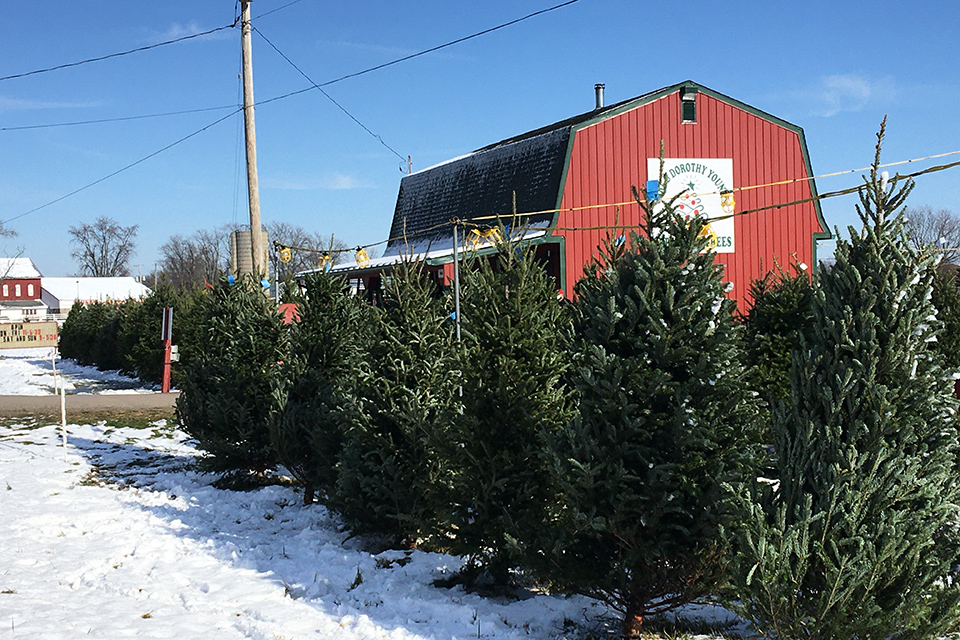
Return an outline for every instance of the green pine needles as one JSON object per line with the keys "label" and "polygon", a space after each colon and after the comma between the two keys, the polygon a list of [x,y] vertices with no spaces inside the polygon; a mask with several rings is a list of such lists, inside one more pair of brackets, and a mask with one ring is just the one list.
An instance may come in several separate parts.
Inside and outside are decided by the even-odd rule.
{"label": "green pine needles", "polygon": [[672,201],[649,205],[637,198],[645,213],[643,232],[608,240],[600,257],[577,285],[577,341],[572,378],[579,400],[579,415],[557,441],[555,459],[563,496],[557,522],[564,532],[553,555],[555,579],[579,591],[602,598],[625,614],[624,635],[636,634],[644,616],[669,610],[714,592],[723,574],[724,551],[720,531],[730,512],[719,483],[740,481],[752,471],[751,441],[758,422],[756,395],[747,385],[739,347],[739,326],[732,316],[734,303],[724,296],[725,285],[703,232],[706,222],[698,217],[686,220],[674,210]]}
{"label": "green pine needles", "polygon": [[282,463],[303,486],[305,504],[311,503],[317,493],[325,500],[332,496],[337,477],[336,464],[343,447],[343,407],[354,390],[359,373],[364,367],[366,342],[369,338],[372,308],[352,293],[343,278],[320,271],[306,276],[302,287],[292,298],[298,306],[299,320],[290,327],[290,352],[274,385],[275,400],[280,410],[270,426],[271,442]]}
{"label": "green pine needles", "polygon": [[343,410],[345,422],[344,444],[337,466],[337,484],[331,504],[341,512],[355,533],[377,533],[396,544],[414,545],[435,531],[433,496],[440,471],[435,450],[436,435],[444,433],[452,418],[457,380],[453,372],[453,328],[437,283],[420,262],[403,262],[390,276],[379,308],[370,308],[366,357]]}
{"label": "green pine needles", "polygon": [[224,278],[207,294],[201,326],[205,329],[205,347],[186,365],[176,406],[178,419],[183,429],[198,441],[199,445],[208,455],[204,461],[211,470],[228,474],[263,473],[276,463],[276,454],[271,446],[269,426],[276,408],[272,388],[281,362],[285,356],[287,342],[281,319],[275,306],[251,278],[243,277],[236,285],[228,285]]}
{"label": "green pine needles", "polygon": [[879,175],[880,129],[874,166],[860,191],[862,231],[850,230],[850,241],[838,241],[835,264],[818,275],[812,303],[813,325],[795,353],[790,374],[792,396],[774,412],[772,425],[778,480],[757,483],[745,501],[744,521],[736,536],[739,548],[734,579],[742,611],[761,632],[775,639],[858,640],[896,638],[935,638],[956,623],[960,598],[960,560],[957,404],[932,344],[938,324],[931,301],[932,258],[917,254],[905,237],[902,206],[913,185]]}
{"label": "green pine needles", "polygon": [[563,377],[568,367],[569,324],[564,302],[558,301],[555,283],[535,257],[535,247],[515,245],[502,227],[496,255],[474,255],[463,267],[462,327],[463,337],[457,365],[461,373],[462,409],[447,440],[445,467],[451,471],[444,521],[453,550],[466,555],[470,569],[487,573],[497,586],[509,583],[510,571],[536,551],[532,541],[540,535],[548,506],[555,500],[555,490],[549,479],[545,447],[546,437],[561,428],[571,416],[572,402]]}

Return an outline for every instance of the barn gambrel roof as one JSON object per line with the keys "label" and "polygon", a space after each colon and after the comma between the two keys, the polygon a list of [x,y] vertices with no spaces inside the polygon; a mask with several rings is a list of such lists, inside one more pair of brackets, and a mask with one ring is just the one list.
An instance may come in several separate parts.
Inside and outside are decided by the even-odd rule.
{"label": "barn gambrel roof", "polygon": [[[563,183],[576,131],[681,90],[703,92],[798,134],[808,171],[812,175],[802,128],[691,81],[686,81],[611,105],[599,108],[490,145],[463,156],[402,178],[385,256],[395,255],[409,249],[423,251],[450,245],[451,228],[448,223],[453,219],[471,221],[481,217],[485,226],[496,225],[495,215],[505,224],[510,224],[516,193],[516,212],[543,212],[523,217],[523,224],[534,229],[547,227],[553,224],[563,191]],[[819,200],[814,200],[817,216],[823,221]],[[816,185],[811,182],[811,188],[816,196]]]}
{"label": "barn gambrel roof", "polygon": [[[522,139],[485,148],[468,155],[405,177],[401,182],[386,256],[409,244],[421,246],[451,235],[450,227],[444,224],[455,218],[466,220],[501,215],[505,224],[509,224],[515,193],[517,212],[549,211],[554,208],[564,171],[570,134],[569,129],[555,129]],[[524,217],[524,223],[531,227],[546,226],[554,218],[552,213]],[[496,221],[486,220],[487,225]]]}

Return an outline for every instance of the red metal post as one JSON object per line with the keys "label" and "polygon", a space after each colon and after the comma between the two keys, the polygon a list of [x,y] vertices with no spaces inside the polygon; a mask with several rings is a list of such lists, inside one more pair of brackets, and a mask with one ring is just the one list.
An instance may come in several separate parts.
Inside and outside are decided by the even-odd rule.
{"label": "red metal post", "polygon": [[163,312],[162,327],[163,359],[162,388],[162,393],[169,393],[170,389],[171,369],[172,325],[173,307],[165,307]]}
{"label": "red metal post", "polygon": [[169,393],[170,389],[171,373],[171,347],[172,341],[168,340],[164,340],[163,343],[164,349],[162,383],[162,393]]}

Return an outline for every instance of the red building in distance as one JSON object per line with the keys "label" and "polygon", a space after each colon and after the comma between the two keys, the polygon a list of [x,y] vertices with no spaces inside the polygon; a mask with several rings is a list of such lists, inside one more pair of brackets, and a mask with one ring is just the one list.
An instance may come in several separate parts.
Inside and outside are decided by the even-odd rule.
{"label": "red building in distance", "polygon": [[46,307],[41,301],[41,274],[30,258],[18,258],[0,258],[0,319],[18,321],[37,319],[45,315]]}

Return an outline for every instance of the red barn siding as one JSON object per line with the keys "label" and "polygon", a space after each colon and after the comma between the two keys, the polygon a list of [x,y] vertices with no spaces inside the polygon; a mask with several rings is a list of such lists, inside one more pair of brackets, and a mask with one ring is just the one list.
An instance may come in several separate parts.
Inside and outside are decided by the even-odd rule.
{"label": "red barn siding", "polygon": [[[640,210],[631,197],[631,185],[643,189],[647,180],[646,160],[658,156],[662,139],[666,158],[733,158],[734,189],[809,176],[798,133],[701,91],[697,96],[697,124],[681,124],[679,91],[589,125],[576,132],[562,195],[556,234],[564,237],[567,251],[565,285],[569,292],[609,231],[594,228],[612,224],[620,203],[620,223],[628,228],[640,225]],[[824,231],[813,203],[803,203],[735,217],[736,254],[718,254],[717,262],[725,265],[725,277],[735,285],[731,295],[743,310],[752,302],[747,299],[750,282],[763,276],[777,262],[786,267],[796,261],[814,265],[813,236]],[[812,197],[811,184],[807,181],[736,191],[736,211],[740,211]]]}
{"label": "red barn siding", "polygon": [[[3,278],[0,288],[0,301],[5,300],[14,300],[21,301],[38,300],[41,298],[40,289],[40,278]],[[20,286],[20,293],[17,295],[17,287]],[[29,285],[33,287],[31,296]]]}

